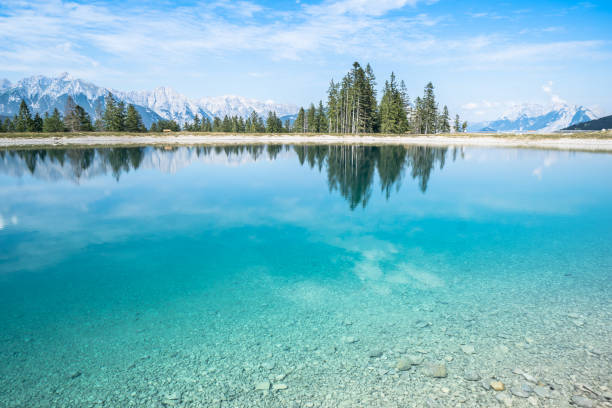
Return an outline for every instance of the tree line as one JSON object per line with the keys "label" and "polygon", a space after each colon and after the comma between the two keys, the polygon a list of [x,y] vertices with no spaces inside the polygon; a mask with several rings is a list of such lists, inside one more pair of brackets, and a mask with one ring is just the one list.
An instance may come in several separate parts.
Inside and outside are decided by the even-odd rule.
{"label": "tree line", "polygon": [[25,100],[21,100],[19,111],[13,118],[6,118],[0,125],[0,132],[81,132],[106,131],[146,132],[147,128],[143,123],[141,116],[133,104],[126,105],[123,101],[117,101],[110,92],[104,99],[104,107],[98,102],[95,107],[96,116],[93,121],[87,111],[81,106],[75,103],[72,97],[68,96],[65,104],[63,116],[55,107],[52,113],[46,112],[42,118],[38,112],[32,117],[31,111]]}
{"label": "tree line", "polygon": [[[397,78],[393,72],[384,84],[381,100],[377,100],[376,78],[369,63],[364,68],[356,61],[349,72],[338,82],[331,80],[327,93],[326,105],[322,100],[316,105],[312,102],[306,110],[302,106],[292,122],[287,118],[284,122],[275,112],[269,111],[265,119],[254,111],[246,118],[237,115],[211,118],[197,116],[183,126],[183,130],[197,132],[254,133],[349,133],[353,134],[368,133],[399,134],[411,133],[422,134],[466,132],[467,122],[461,121],[458,115],[451,119],[447,106],[440,108],[435,96],[433,83],[429,82],[424,88],[423,94],[411,102],[404,81]],[[104,99],[104,107],[99,100],[95,107],[95,117],[92,124],[91,116],[68,95],[63,116],[55,109],[41,117],[37,112],[33,117],[25,101],[21,101],[19,112],[13,119],[7,118],[0,125],[0,132],[71,132],[80,131],[145,132],[182,131],[180,124],[173,120],[158,120],[147,130],[138,111],[134,105],[119,101],[109,92]]]}
{"label": "tree line", "polygon": [[[462,122],[457,114],[452,124],[447,105],[440,109],[434,93],[434,85],[430,82],[425,86],[423,96],[417,98],[411,103],[405,82],[397,79],[393,71],[385,82],[381,99],[377,103],[376,78],[369,63],[365,69],[356,61],[351,70],[338,82],[331,81],[327,93],[327,108],[322,110],[322,102],[319,103],[320,111],[328,114],[325,119],[321,113],[314,117],[306,115],[305,124],[299,128],[306,132],[317,132],[326,131],[336,133],[392,133],[396,134],[409,133],[426,134],[456,132],[466,132],[468,122]],[[312,104],[309,112],[313,110]]]}

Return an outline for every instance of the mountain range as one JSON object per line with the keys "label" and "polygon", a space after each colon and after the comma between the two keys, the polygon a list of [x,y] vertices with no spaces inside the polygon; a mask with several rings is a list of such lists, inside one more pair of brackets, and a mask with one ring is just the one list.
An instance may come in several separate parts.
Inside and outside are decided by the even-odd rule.
{"label": "mountain range", "polygon": [[[193,121],[195,115],[212,119],[216,116],[222,118],[226,115],[246,117],[254,111],[264,118],[269,111],[274,111],[282,119],[294,120],[298,109],[297,105],[276,103],[272,101],[262,101],[231,95],[191,99],[169,87],[159,87],[150,91],[121,91],[98,86],[90,82],[75,78],[66,72],[56,77],[32,76],[13,83],[5,79],[0,79],[0,117],[11,117],[18,112],[21,100],[24,99],[33,112],[49,112],[56,108],[62,113],[69,95],[95,119],[96,104],[103,104],[105,95],[110,91],[118,99],[135,106],[147,127],[161,119],[174,120],[181,125]],[[588,107],[558,103],[550,106],[531,104],[516,105],[496,120],[468,124],[468,130],[474,132],[552,132],[598,118]]]}
{"label": "mountain range", "polygon": [[477,132],[539,132],[544,133],[557,131],[576,124],[596,119],[597,115],[587,107],[574,105],[569,105],[565,103],[557,103],[549,106],[535,104],[521,104],[513,107],[499,118],[493,121],[479,122],[469,124],[468,131]]}
{"label": "mountain range", "polygon": [[586,122],[584,122],[570,126],[563,130],[574,130],[591,131],[608,129],[612,129],[612,115],[610,115]]}
{"label": "mountain range", "polygon": [[12,116],[18,112],[21,100],[24,99],[33,112],[49,112],[56,108],[62,113],[68,96],[72,97],[76,103],[80,105],[95,119],[95,106],[103,101],[109,91],[119,100],[133,104],[141,115],[146,126],[161,119],[174,120],[182,125],[193,120],[195,116],[211,118],[238,115],[246,118],[253,110],[259,115],[265,117],[269,111],[275,111],[278,116],[282,117],[294,114],[299,110],[296,105],[276,103],[272,101],[263,101],[232,95],[191,99],[168,87],[159,87],[151,91],[131,91],[127,92],[101,87],[89,82],[75,78],[66,72],[56,77],[36,76],[25,78],[13,84],[7,80],[0,80],[0,116]]}

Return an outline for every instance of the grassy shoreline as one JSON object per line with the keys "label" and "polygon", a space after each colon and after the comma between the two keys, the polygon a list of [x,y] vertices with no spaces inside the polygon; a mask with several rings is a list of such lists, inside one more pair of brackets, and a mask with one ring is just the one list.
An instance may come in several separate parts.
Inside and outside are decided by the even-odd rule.
{"label": "grassy shoreline", "polygon": [[172,132],[63,132],[56,133],[22,132],[0,133],[0,139],[62,138],[89,137],[127,136],[139,137],[153,137],[204,136],[211,136],[218,137],[222,136],[235,137],[245,136],[250,137],[278,137],[282,136],[311,137],[329,136],[334,137],[378,137],[382,138],[413,137],[433,137],[478,138],[489,137],[505,139],[526,139],[530,140],[545,139],[612,139],[612,130],[604,131],[573,132],[563,133],[499,133],[495,132],[487,133],[453,133],[419,134],[408,133],[400,134],[365,133],[359,134],[343,133],[244,133],[222,132],[192,132],[188,131]]}
{"label": "grassy shoreline", "polygon": [[408,145],[451,146],[479,146],[533,148],[584,151],[612,152],[612,131],[601,132],[559,133],[541,134],[529,133],[521,134],[499,133],[457,133],[428,135],[402,134],[309,134],[284,133],[272,134],[182,132],[144,133],[91,132],[71,133],[8,133],[0,134],[0,149],[47,147],[111,147],[136,146],[225,145],[248,144],[317,144]]}

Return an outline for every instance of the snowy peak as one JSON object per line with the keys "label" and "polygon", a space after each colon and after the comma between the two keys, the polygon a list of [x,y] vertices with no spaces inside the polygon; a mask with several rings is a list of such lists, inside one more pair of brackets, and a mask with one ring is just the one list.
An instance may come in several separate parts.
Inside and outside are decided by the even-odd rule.
{"label": "snowy peak", "polygon": [[98,86],[92,83],[75,78],[66,72],[54,77],[48,77],[40,75],[25,78],[12,85],[8,80],[0,80],[0,114],[12,115],[17,113],[18,105],[23,97],[35,112],[43,113],[56,108],[61,112],[68,96],[72,97],[77,103],[82,106],[94,117],[95,105],[110,91],[118,99],[135,105],[147,126],[160,119],[174,120],[182,125],[193,120],[196,115],[200,117],[210,117],[239,116],[246,117],[254,111],[261,116],[265,116],[268,111],[274,111],[280,116],[295,114],[298,109],[296,105],[274,103],[274,101],[263,101],[232,95],[194,99],[190,99],[170,87],[162,86],[150,91],[132,91],[124,92]]}
{"label": "snowy peak", "polygon": [[558,103],[551,106],[547,106],[536,104],[525,104],[517,105],[511,108],[498,119],[493,121],[471,124],[470,131],[521,132],[529,131],[545,133],[557,131],[572,125],[597,118],[597,115],[590,109],[584,106],[570,105],[563,103]]}

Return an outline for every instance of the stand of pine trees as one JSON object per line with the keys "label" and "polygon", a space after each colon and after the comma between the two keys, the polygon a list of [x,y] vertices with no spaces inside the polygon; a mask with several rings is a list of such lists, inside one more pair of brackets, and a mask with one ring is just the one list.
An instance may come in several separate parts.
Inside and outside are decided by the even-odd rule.
{"label": "stand of pine trees", "polygon": [[[426,85],[422,97],[417,97],[413,105],[410,102],[404,81],[398,81],[393,72],[385,83],[380,103],[377,102],[376,79],[369,63],[364,70],[359,63],[355,62],[351,70],[337,83],[332,80],[328,89],[327,107],[323,109],[322,102],[317,110],[317,119],[313,116],[314,104],[306,111],[300,108],[292,130],[300,133],[314,132],[349,133],[355,134],[364,133],[413,133],[426,134],[451,132],[450,117],[446,105],[440,111],[434,92],[434,87],[431,82]],[[457,114],[452,130],[456,132],[466,132],[467,122],[461,123]],[[323,117],[326,125],[322,127],[321,122]]]}
{"label": "stand of pine trees", "polygon": [[[45,112],[42,118],[38,112],[33,117],[25,100],[21,101],[19,112],[13,119],[7,118],[0,125],[0,132],[45,132],[49,133],[62,132],[118,131],[135,132],[147,132],[140,115],[133,104],[126,107],[123,101],[117,102],[110,92],[105,98],[105,110],[96,107],[96,120],[94,125],[89,114],[69,96],[66,100],[63,117],[56,108],[49,116],[49,112]],[[177,124],[175,130],[179,130]]]}

